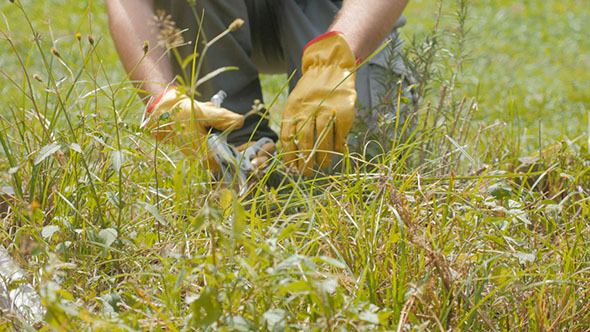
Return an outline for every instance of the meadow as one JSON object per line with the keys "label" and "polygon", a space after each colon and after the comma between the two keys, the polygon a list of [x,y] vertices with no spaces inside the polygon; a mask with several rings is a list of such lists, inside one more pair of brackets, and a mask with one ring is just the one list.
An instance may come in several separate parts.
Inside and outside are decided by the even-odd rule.
{"label": "meadow", "polygon": [[[2,194],[0,243],[26,273],[26,279],[36,290],[46,311],[38,321],[4,311],[0,315],[0,330],[83,331],[189,331],[585,331],[590,329],[590,70],[590,42],[584,32],[590,31],[590,13],[583,0],[511,1],[412,0],[407,9],[408,24],[402,31],[406,52],[420,83],[421,101],[416,112],[417,126],[394,140],[388,152],[377,156],[345,154],[337,171],[306,178],[284,172],[280,159],[267,176],[281,179],[273,186],[262,180],[242,197],[216,182],[197,160],[186,158],[171,146],[160,146],[139,124],[145,108],[125,74],[108,33],[106,11],[102,1],[13,1],[0,3],[0,187],[12,186],[14,193]],[[267,107],[278,115],[286,99],[285,75],[262,77]],[[7,289],[15,289],[22,281],[5,284]]]}

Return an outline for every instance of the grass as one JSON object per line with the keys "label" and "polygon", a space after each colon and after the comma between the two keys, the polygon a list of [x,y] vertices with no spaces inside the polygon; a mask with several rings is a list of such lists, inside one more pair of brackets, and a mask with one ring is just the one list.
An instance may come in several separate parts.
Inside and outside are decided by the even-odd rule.
{"label": "grass", "polygon": [[[584,331],[590,329],[589,200],[590,177],[588,100],[588,41],[572,31],[587,31],[588,20],[581,1],[512,4],[506,1],[480,2],[445,1],[436,29],[437,6],[420,0],[413,0],[407,12],[411,24],[405,28],[409,54],[423,78],[424,97],[418,113],[420,122],[413,140],[400,141],[389,154],[368,161],[357,155],[345,156],[341,172],[304,179],[289,176],[275,189],[256,186],[242,199],[213,181],[207,171],[169,146],[159,146],[138,126],[143,107],[127,80],[107,33],[103,2],[54,1],[25,4],[4,2],[0,64],[2,109],[0,121],[2,181],[17,190],[3,219],[0,241],[27,271],[47,310],[44,321],[31,326],[8,315],[0,316],[0,327],[64,331],[191,330],[247,331],[319,330],[470,331],[555,330]],[[278,95],[283,77],[264,77],[267,96]],[[517,157],[537,154],[537,159],[521,164]]]}
{"label": "grass", "polygon": [[[516,123],[524,146],[536,146],[538,121],[541,120],[544,128],[543,136],[548,138],[546,144],[556,137],[567,137],[571,139],[587,132],[590,75],[586,69],[590,64],[590,57],[586,50],[590,47],[590,43],[583,32],[590,29],[590,16],[582,1],[559,2],[555,1],[474,1],[470,3],[470,13],[467,24],[470,29],[468,46],[469,60],[465,66],[462,89],[467,96],[477,96],[480,107],[476,119],[489,122],[496,120]],[[405,34],[426,33],[432,24],[433,5],[426,0],[411,1],[406,11],[412,25],[406,29]],[[455,18],[453,12],[456,6],[453,1],[447,1],[442,22],[452,22]],[[444,31],[447,36],[453,33],[453,25],[447,24]]]}

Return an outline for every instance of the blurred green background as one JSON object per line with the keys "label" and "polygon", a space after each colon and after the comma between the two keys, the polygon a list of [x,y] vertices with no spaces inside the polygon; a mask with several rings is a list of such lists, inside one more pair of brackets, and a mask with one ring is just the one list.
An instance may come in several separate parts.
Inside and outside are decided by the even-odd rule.
{"label": "blurred green background", "polygon": [[[590,40],[586,35],[590,30],[590,9],[587,1],[532,1],[482,0],[470,2],[467,25],[470,30],[467,36],[468,60],[464,67],[463,90],[469,96],[477,96],[480,110],[475,119],[490,121],[498,120],[511,121],[510,108],[514,107],[518,114],[517,123],[523,132],[527,128],[530,135],[536,136],[539,118],[547,135],[556,138],[572,138],[588,131],[588,112],[590,108]],[[437,2],[424,0],[411,0],[406,12],[410,23],[404,30],[404,36],[419,35],[432,29]],[[446,1],[441,26],[448,34],[452,33],[456,1]]]}

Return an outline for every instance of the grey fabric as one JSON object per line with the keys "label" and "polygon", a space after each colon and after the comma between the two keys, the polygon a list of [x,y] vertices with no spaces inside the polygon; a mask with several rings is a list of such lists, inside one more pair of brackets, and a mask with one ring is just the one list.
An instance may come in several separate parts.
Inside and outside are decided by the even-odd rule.
{"label": "grey fabric", "polygon": [[[412,88],[417,82],[405,66],[402,56],[402,43],[395,29],[384,43],[389,42],[381,51],[370,58],[364,66],[357,73],[356,87],[358,96],[356,118],[347,140],[350,150],[356,152],[363,152],[366,157],[378,155],[389,151],[396,145],[407,140],[416,126],[416,119],[411,114],[416,110],[417,100],[416,89]],[[401,93],[399,112],[397,110],[398,98],[398,90],[401,84]]]}
{"label": "grey fabric", "polygon": [[[222,88],[228,95],[222,106],[242,114],[249,111],[254,100],[263,98],[258,77],[258,73],[295,73],[290,84],[290,89],[294,88],[301,75],[301,56],[306,43],[326,31],[341,7],[342,1],[324,0],[197,0],[194,12],[186,0],[160,0],[156,6],[172,14],[172,18],[180,29],[187,29],[183,34],[185,41],[194,41],[197,35],[199,20],[195,19],[195,12],[199,15],[203,14],[203,30],[208,40],[222,32],[236,17],[246,20],[243,27],[220,40],[206,54],[200,76],[224,66],[238,66],[240,71],[224,72],[202,86],[198,90],[200,100],[207,100]],[[384,127],[379,124],[380,112],[393,112],[380,105],[382,97],[390,87],[384,85],[384,77],[393,75],[404,76],[406,71],[398,53],[400,46],[396,44],[390,53],[382,52],[370,59],[366,65],[360,68],[357,74],[358,109],[356,122],[354,127],[357,132],[363,128],[374,134]],[[266,136],[276,140],[276,134],[269,129],[268,122],[257,116],[250,116],[243,127],[232,132],[229,137],[230,142],[237,145],[248,141],[254,131],[253,140]],[[193,53],[194,43],[178,49],[182,58],[187,58]],[[389,37],[397,41],[397,28],[403,26],[407,20],[402,16]],[[177,62],[174,67],[178,75],[190,77],[183,73]],[[197,53],[202,54],[202,41],[197,41]],[[389,132],[378,136],[387,139],[394,136]],[[356,145],[361,143],[357,137],[352,139]],[[388,58],[387,54],[396,54]]]}

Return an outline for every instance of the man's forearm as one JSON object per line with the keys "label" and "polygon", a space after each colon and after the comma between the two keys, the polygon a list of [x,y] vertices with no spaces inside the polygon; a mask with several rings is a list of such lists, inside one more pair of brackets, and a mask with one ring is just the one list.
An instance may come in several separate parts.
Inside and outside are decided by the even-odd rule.
{"label": "man's forearm", "polygon": [[395,24],[409,0],[344,0],[342,8],[329,30],[334,30],[341,31],[351,47],[355,56],[363,59],[369,56],[382,42],[393,28]]}
{"label": "man's forearm", "polygon": [[[109,22],[109,29],[117,51],[125,69],[138,87],[147,93],[139,93],[147,102],[148,96],[160,94],[174,78],[170,62],[165,53],[165,47],[159,41],[159,32],[154,22],[153,0],[106,0]],[[146,55],[144,47],[147,41],[149,48]]]}

